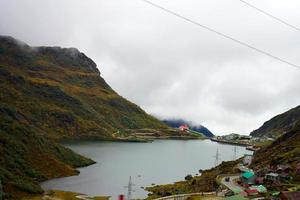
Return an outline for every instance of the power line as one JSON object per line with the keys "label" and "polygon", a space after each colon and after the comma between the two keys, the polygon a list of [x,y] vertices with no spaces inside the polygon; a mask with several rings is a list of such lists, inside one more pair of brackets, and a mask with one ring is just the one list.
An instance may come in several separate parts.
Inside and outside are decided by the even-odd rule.
{"label": "power line", "polygon": [[295,30],[300,31],[300,29],[293,25],[273,15],[253,5],[243,0],[239,0],[239,1],[252,8],[272,18],[286,25]]}
{"label": "power line", "polygon": [[203,25],[198,22],[188,18],[182,15],[168,9],[159,5],[148,0],[140,0],[155,7],[165,12],[175,16],[186,21],[190,23],[198,26],[216,34],[233,41],[243,46],[245,46],[260,53],[270,57],[295,68],[300,69],[300,66],[296,64],[292,63],[281,58],[273,55],[263,50],[261,50],[251,45],[227,35],[220,32],[205,25]]}

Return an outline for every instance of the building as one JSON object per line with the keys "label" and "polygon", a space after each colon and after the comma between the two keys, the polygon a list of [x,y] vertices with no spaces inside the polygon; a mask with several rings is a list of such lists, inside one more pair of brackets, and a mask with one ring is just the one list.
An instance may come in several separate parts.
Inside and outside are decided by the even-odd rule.
{"label": "building", "polygon": [[242,183],[245,185],[254,185],[255,183],[256,178],[257,178],[255,174],[253,174],[255,173],[251,171],[247,171],[243,173],[240,178]]}
{"label": "building", "polygon": [[300,191],[294,192],[290,192],[284,191],[280,193],[280,199],[283,200],[299,200],[300,198]]}
{"label": "building", "polygon": [[250,165],[252,161],[253,157],[254,156],[250,154],[246,154],[244,155],[243,164],[246,165]]}
{"label": "building", "polygon": [[189,127],[185,124],[186,125],[182,125],[178,128],[182,131],[188,131],[189,129]]}
{"label": "building", "polygon": [[260,193],[266,193],[267,191],[266,187],[265,187],[262,185],[255,185],[257,186],[252,186],[248,189],[254,190],[254,189],[258,191]]}
{"label": "building", "polygon": [[260,177],[255,180],[255,184],[260,185],[264,183],[264,177]]}
{"label": "building", "polygon": [[258,195],[258,193],[259,193],[257,189],[248,189],[244,191],[246,192],[248,196],[251,196]]}
{"label": "building", "polygon": [[293,170],[292,169],[290,165],[278,165],[277,168],[276,172],[280,174],[281,173],[289,173]]}
{"label": "building", "polygon": [[265,175],[266,180],[277,181],[281,180],[280,179],[280,178],[279,174],[275,173],[269,173]]}
{"label": "building", "polygon": [[240,135],[239,138],[241,140],[251,140],[251,136],[244,135]]}
{"label": "building", "polygon": [[282,173],[279,175],[280,179],[280,180],[284,181],[288,181],[292,179],[292,177],[288,174],[290,173]]}

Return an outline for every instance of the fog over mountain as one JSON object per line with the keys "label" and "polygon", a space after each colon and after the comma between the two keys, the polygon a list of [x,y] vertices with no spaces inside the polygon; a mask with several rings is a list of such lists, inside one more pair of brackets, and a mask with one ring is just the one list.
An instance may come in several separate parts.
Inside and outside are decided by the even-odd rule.
{"label": "fog over mountain", "polygon": [[[197,123],[203,124],[217,135],[231,132],[248,133],[273,116],[300,104],[300,70],[246,48],[161,11],[140,0],[123,1],[113,0],[46,0],[42,1],[30,0],[25,1],[11,0],[0,0],[0,35],[9,35],[19,39],[33,46],[53,46],[76,47],[94,60],[105,79],[118,93],[137,104],[150,113],[162,119],[171,118],[180,118]],[[153,0],[153,1],[192,19],[300,66],[300,32],[290,28],[248,7],[237,0],[224,1],[220,0],[205,1],[189,0],[183,1]],[[300,28],[300,1],[293,0],[281,1],[267,1],[247,0],[253,4]]]}

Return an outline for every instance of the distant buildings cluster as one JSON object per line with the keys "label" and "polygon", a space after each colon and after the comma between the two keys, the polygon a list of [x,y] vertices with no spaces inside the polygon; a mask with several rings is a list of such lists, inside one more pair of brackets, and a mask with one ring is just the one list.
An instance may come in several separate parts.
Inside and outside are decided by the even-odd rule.
{"label": "distant buildings cluster", "polygon": [[[300,193],[299,188],[295,187],[296,188],[289,188],[289,191],[282,191],[278,188],[288,183],[293,179],[292,174],[296,173],[296,174],[300,175],[300,162],[297,166],[296,170],[293,170],[290,165],[286,165],[280,164],[276,165],[272,165],[262,168],[256,168],[253,170],[248,168],[252,161],[252,155],[246,154],[244,157],[243,162],[238,167],[241,172],[240,178],[237,182],[244,190],[244,196],[256,196],[260,194],[264,194],[268,192],[267,188],[272,188],[272,192],[269,193],[272,195],[278,197],[281,199],[296,200],[300,200]],[[278,191],[275,191],[277,187]]]}

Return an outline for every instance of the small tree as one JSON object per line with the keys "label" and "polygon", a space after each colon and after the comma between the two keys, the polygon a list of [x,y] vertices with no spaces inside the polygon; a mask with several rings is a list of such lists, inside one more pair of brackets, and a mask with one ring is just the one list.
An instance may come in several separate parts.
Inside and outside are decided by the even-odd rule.
{"label": "small tree", "polygon": [[189,174],[185,177],[185,181],[186,179],[187,181],[192,180],[193,177],[191,177],[193,176]]}

